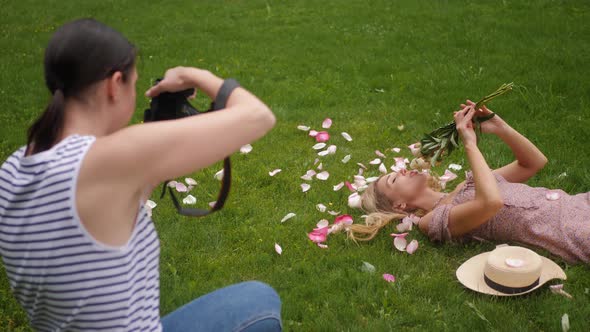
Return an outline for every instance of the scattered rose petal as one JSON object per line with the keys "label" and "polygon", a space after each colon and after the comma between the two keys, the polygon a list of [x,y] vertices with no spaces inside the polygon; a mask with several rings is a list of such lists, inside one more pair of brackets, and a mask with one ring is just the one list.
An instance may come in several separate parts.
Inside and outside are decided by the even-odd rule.
{"label": "scattered rose petal", "polygon": [[324,148],[328,144],[324,143],[318,143],[312,146],[312,148],[316,150],[319,150]]}
{"label": "scattered rose petal", "polygon": [[555,191],[548,191],[546,194],[546,199],[552,201],[554,201],[560,199],[560,195],[559,192]]}
{"label": "scattered rose petal", "polygon": [[393,152],[398,153],[402,150],[400,148],[396,147],[395,147],[390,150]]}
{"label": "scattered rose petal", "polygon": [[330,118],[326,118],[323,122],[322,124],[322,128],[327,129],[329,129],[330,128],[332,124],[332,120]]}
{"label": "scattered rose petal", "polygon": [[322,180],[324,181],[328,179],[330,175],[327,171],[323,171],[323,172],[318,173],[316,176],[317,179]]}
{"label": "scattered rose petal", "polygon": [[333,216],[338,216],[340,213],[340,211],[328,211],[329,214]]}
{"label": "scattered rose petal", "polygon": [[562,178],[567,176],[567,174],[568,173],[564,172],[558,175],[558,178]]}
{"label": "scattered rose petal", "polygon": [[318,155],[324,157],[322,156],[327,156],[329,153],[329,151],[327,150],[323,150],[325,151],[320,151],[318,154]]}
{"label": "scattered rose petal", "polygon": [[301,179],[309,181],[311,181],[313,177],[316,173],[314,170],[308,170],[305,175],[301,176]]}
{"label": "scattered rose petal", "polygon": [[188,196],[183,199],[183,203],[186,204],[195,204],[196,202],[197,201],[195,197],[189,194]]}
{"label": "scattered rose petal", "polygon": [[270,176],[273,177],[277,174],[283,170],[280,169],[276,169],[270,172],[269,173]]}
{"label": "scattered rose petal", "polygon": [[215,201],[211,201],[213,202],[209,202],[208,204],[212,209],[214,207],[217,202]]}
{"label": "scattered rose petal", "polygon": [[383,274],[383,279],[386,281],[392,283],[390,282],[395,282],[395,276],[385,273],[387,274]]}
{"label": "scattered rose petal", "polygon": [[444,189],[446,187],[446,183],[453,180],[457,178],[457,175],[450,171],[451,170],[446,169],[444,175],[440,177],[439,178],[441,186]]}
{"label": "scattered rose petal", "polygon": [[243,154],[247,154],[251,152],[253,148],[252,145],[248,144],[245,145],[240,148],[240,152]]}
{"label": "scattered rose petal", "polygon": [[341,215],[336,218],[335,219],[334,224],[339,224],[350,225],[353,223],[353,219],[351,215],[345,214],[346,215]]}
{"label": "scattered rose petal", "polygon": [[351,155],[347,155],[342,159],[342,163],[346,163],[350,161],[351,157]]}
{"label": "scattered rose petal", "polygon": [[306,192],[312,187],[308,184],[304,183],[300,185],[302,190],[302,192]]}
{"label": "scattered rose petal", "polygon": [[408,146],[413,156],[418,157],[422,157],[422,155],[420,151],[421,149],[421,145],[418,141],[417,143],[412,144]]}
{"label": "scattered rose petal", "polygon": [[367,183],[371,183],[375,182],[380,178],[378,177],[370,177],[366,179],[366,181]]}
{"label": "scattered rose petal", "polygon": [[367,262],[363,261],[361,268],[361,269],[363,272],[374,273],[376,269],[375,268],[373,265]]}
{"label": "scattered rose petal", "polygon": [[415,225],[419,225],[418,224],[421,218],[413,214],[410,214],[402,219],[402,222],[406,221],[410,222]]}
{"label": "scattered rose petal", "polygon": [[562,316],[561,321],[562,331],[565,332],[569,331],[570,327],[569,317],[567,313],[566,313]]}
{"label": "scattered rose petal", "polygon": [[363,175],[364,171],[364,169],[363,168],[359,168],[357,176],[358,175]]}
{"label": "scattered rose petal", "polygon": [[407,232],[412,230],[413,223],[410,220],[404,219],[397,225],[396,226],[396,230],[399,232]]}
{"label": "scattered rose petal", "polygon": [[414,170],[426,170],[430,168],[431,164],[423,159],[424,158],[419,157],[413,159],[410,164],[410,168]]}
{"label": "scattered rose petal", "polygon": [[320,162],[319,165],[317,167],[318,170],[322,170],[323,166],[322,162],[321,164]]}
{"label": "scattered rose petal", "polygon": [[187,186],[182,183],[178,182],[177,182],[175,186],[176,190],[179,192],[187,192],[188,190]]}
{"label": "scattered rose petal", "polygon": [[381,164],[381,159],[377,158],[375,159],[370,161],[369,164],[373,165],[377,165]]}
{"label": "scattered rose petal", "polygon": [[368,169],[366,165],[365,167],[365,165],[361,163],[357,163],[358,166],[366,170]]}
{"label": "scattered rose petal", "polygon": [[368,188],[368,185],[366,184],[361,186],[360,185],[357,189],[357,192],[362,192]]}
{"label": "scattered rose petal", "polygon": [[224,175],[224,171],[223,169],[221,170],[216,173],[215,172],[214,178],[220,181],[223,179]]}
{"label": "scattered rose petal", "polygon": [[337,146],[335,145],[331,145],[327,148],[328,154],[335,154],[337,150]]}
{"label": "scattered rose petal", "polygon": [[157,206],[157,202],[156,204],[155,202],[151,200],[147,200],[145,204],[146,207],[150,209],[152,209],[156,207]]}
{"label": "scattered rose petal", "polygon": [[453,164],[453,163],[448,165],[448,168],[452,170],[459,171],[462,169],[462,166],[458,164]]}
{"label": "scattered rose petal", "polygon": [[314,165],[318,164],[320,161],[319,157],[318,159],[317,157],[314,161]]}
{"label": "scattered rose petal", "polygon": [[281,224],[282,223],[296,216],[296,214],[294,213],[288,213],[288,214],[284,216],[281,220]]}
{"label": "scattered rose petal", "polygon": [[362,200],[360,195],[359,194],[355,192],[348,197],[348,203],[349,207],[354,208],[361,208],[362,204]]}
{"label": "scattered rose petal", "polygon": [[343,188],[344,184],[344,182],[340,182],[340,183],[334,186],[333,189],[334,191],[338,191]]}
{"label": "scattered rose petal", "polygon": [[407,241],[404,237],[395,237],[393,243],[396,249],[397,249],[400,251],[406,251]]}
{"label": "scattered rose petal", "polygon": [[407,163],[410,161],[406,159],[408,158],[398,157],[396,157],[394,158],[395,162],[395,166],[401,169],[405,169],[406,167],[406,163]]}
{"label": "scattered rose petal", "polygon": [[563,290],[563,284],[559,284],[555,285],[551,285],[550,287],[550,290],[555,294],[561,295],[567,298],[572,299],[573,297],[572,295]]}
{"label": "scattered rose petal", "polygon": [[318,133],[318,132],[314,130],[310,130],[309,132],[309,136],[314,137],[316,137]]}
{"label": "scattered rose petal", "polygon": [[325,228],[329,226],[329,221],[325,219],[320,220],[316,225],[316,228],[321,229]]}
{"label": "scattered rose petal", "polygon": [[174,188],[176,188],[177,181],[176,181],[172,180],[174,181],[169,181],[167,185],[167,187]]}
{"label": "scattered rose petal", "polygon": [[297,129],[302,131],[306,131],[306,132],[310,130],[310,127],[308,126],[303,125],[299,125],[298,127],[297,125]]}
{"label": "scattered rose petal", "polygon": [[328,227],[325,227],[321,228],[315,228],[312,232],[308,233],[308,237],[312,242],[317,243],[325,242],[327,238],[328,232],[329,231]]}
{"label": "scattered rose petal", "polygon": [[386,164],[381,163],[383,164],[380,164],[379,168],[379,172],[383,174],[386,174],[387,173],[387,169],[385,165]]}
{"label": "scattered rose petal", "polygon": [[316,141],[322,143],[320,142],[325,142],[329,140],[330,136],[329,136],[328,132],[322,131],[323,132],[318,132],[316,136],[315,137]]}
{"label": "scattered rose petal", "polygon": [[419,245],[418,241],[417,240],[413,240],[407,245],[406,250],[406,251],[408,254],[412,254],[418,249]]}
{"label": "scattered rose petal", "polygon": [[327,207],[323,204],[319,203],[321,204],[317,204],[316,207],[317,210],[323,213],[324,212],[326,211]]}
{"label": "scattered rose petal", "polygon": [[385,158],[386,158],[386,157],[381,151],[377,150],[376,149],[375,153],[378,157]]}
{"label": "scattered rose petal", "polygon": [[505,260],[505,264],[510,267],[515,268],[519,268],[525,265],[525,263],[523,260],[514,258],[508,258]]}
{"label": "scattered rose petal", "polygon": [[352,141],[352,137],[347,133],[346,132],[342,132],[341,134],[345,140],[350,141],[348,142]]}
{"label": "scattered rose petal", "polygon": [[327,249],[328,247],[328,245],[321,243],[316,243],[318,247],[322,248],[323,249]]}
{"label": "scattered rose petal", "polygon": [[196,186],[198,184],[194,179],[190,178],[185,178],[185,182],[189,185],[192,186]]}
{"label": "scattered rose petal", "polygon": [[350,191],[355,192],[356,190],[352,185],[350,182],[346,181],[345,180],[345,184]]}
{"label": "scattered rose petal", "polygon": [[401,124],[397,126],[397,128],[399,131],[403,131],[405,127],[403,124]]}
{"label": "scattered rose petal", "polygon": [[276,243],[275,243],[274,247],[276,252],[280,255],[281,255],[283,250],[282,249],[280,245]]}

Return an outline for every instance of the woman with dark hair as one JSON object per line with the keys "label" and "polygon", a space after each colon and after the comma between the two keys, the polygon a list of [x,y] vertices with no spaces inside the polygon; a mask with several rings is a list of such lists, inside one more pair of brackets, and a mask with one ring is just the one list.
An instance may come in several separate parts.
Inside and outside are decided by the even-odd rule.
{"label": "woman with dark hair", "polygon": [[[189,331],[193,330],[272,331],[281,329],[279,297],[273,289],[259,282],[247,282],[225,288],[199,298],[161,319],[159,313],[159,239],[143,204],[157,183],[207,167],[267,133],[274,126],[275,117],[266,105],[243,88],[237,87],[230,93],[224,110],[193,117],[126,127],[135,109],[137,72],[135,68],[136,50],[120,33],[92,19],[81,19],[64,25],[53,34],[45,53],[45,81],[53,97],[45,111],[30,128],[27,145],[14,152],[0,168],[0,251],[13,293],[27,313],[32,327],[37,330],[94,330]],[[195,87],[214,100],[225,82],[206,70],[178,67],[167,71],[163,80],[146,93],[151,98],[165,91],[173,92]],[[208,138],[217,137],[214,143]]]}

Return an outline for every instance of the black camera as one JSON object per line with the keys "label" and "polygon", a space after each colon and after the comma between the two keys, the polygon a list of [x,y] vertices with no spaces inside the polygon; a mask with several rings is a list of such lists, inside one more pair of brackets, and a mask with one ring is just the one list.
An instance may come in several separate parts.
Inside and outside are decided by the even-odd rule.
{"label": "black camera", "polygon": [[[175,92],[164,92],[153,98],[150,103],[150,108],[144,111],[144,122],[149,122],[171,120],[202,114],[204,113],[196,109],[187,99],[196,92],[193,88]],[[167,187],[177,211],[182,215],[199,217],[205,216],[222,208],[229,194],[231,179],[231,168],[229,156],[224,159],[224,175],[222,181],[222,186],[215,205],[209,210],[193,208],[185,208],[181,206],[172,189],[166,185],[171,181],[166,181],[163,185],[162,193],[160,199],[164,197]],[[239,86],[235,80],[228,80],[229,85],[224,84],[218,93],[218,97],[215,102],[212,102],[209,111],[214,111],[224,108],[228,96],[235,87]],[[157,79],[153,85],[157,85],[162,79]]]}

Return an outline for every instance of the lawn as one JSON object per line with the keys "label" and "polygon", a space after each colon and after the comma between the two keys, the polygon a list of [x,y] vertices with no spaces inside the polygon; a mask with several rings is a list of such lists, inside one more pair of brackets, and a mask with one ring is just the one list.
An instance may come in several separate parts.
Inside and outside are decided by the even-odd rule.
{"label": "lawn", "polygon": [[[403,148],[399,155],[411,156],[406,146],[418,140],[421,135],[452,119],[452,113],[465,98],[476,99],[496,89],[503,82],[515,82],[516,90],[491,102],[490,107],[531,140],[548,156],[549,164],[528,183],[533,186],[561,188],[572,194],[590,191],[590,19],[590,3],[583,1],[315,1],[14,1],[0,0],[3,13],[0,28],[0,161],[25,143],[26,130],[48,101],[42,73],[42,53],[52,32],[61,24],[75,18],[92,16],[118,29],[140,48],[137,112],[132,123],[138,123],[148,102],[142,92],[170,66],[182,65],[202,67],[224,77],[234,77],[266,102],[276,114],[278,122],[272,133],[254,143],[252,153],[233,155],[234,178],[231,196],[224,210],[201,220],[177,216],[168,197],[160,201],[158,190],[151,198],[158,203],[153,216],[161,241],[161,314],[165,314],[196,297],[229,284],[255,279],[273,285],[283,300],[283,324],[287,331],[559,331],[563,314],[568,313],[572,331],[587,331],[590,325],[590,268],[582,265],[571,266],[554,257],[569,275],[564,288],[574,296],[572,300],[551,293],[547,286],[525,297],[495,298],[468,291],[454,278],[457,267],[471,256],[495,248],[493,243],[437,245],[415,230],[409,235],[421,243],[414,256],[393,249],[389,228],[371,242],[358,245],[339,235],[330,236],[327,249],[319,249],[306,236],[320,219],[333,217],[314,208],[320,202],[361,222],[361,213],[346,207],[347,189],[334,192],[332,186],[357,174],[356,162],[367,163],[378,149],[386,153],[389,167],[397,155],[389,150],[394,147]],[[303,124],[319,130],[325,117],[333,118],[331,143],[339,146],[336,154],[321,158],[325,169],[331,173],[328,181],[313,180],[310,192],[301,193],[301,176],[314,165],[313,140],[296,127]],[[0,330],[28,331],[26,316],[12,296],[3,269],[0,273]],[[191,175],[200,183],[192,192],[201,208],[215,199],[219,184],[212,176],[220,169],[218,165]],[[493,168],[511,162],[512,154],[498,139],[486,136],[479,145]],[[441,174],[450,162],[469,167],[461,149],[434,170]],[[396,283],[386,283],[381,276],[384,272],[396,275]],[[373,274],[360,270],[364,261],[376,266]],[[281,224],[282,217],[291,211],[298,215]],[[339,134],[348,131],[354,140],[347,143]],[[276,242],[285,250],[280,257],[273,249]],[[349,153],[353,159],[345,165],[339,160]],[[283,170],[272,178],[267,174],[276,167]],[[196,104],[204,107],[207,101],[201,97]],[[377,175],[376,166],[368,174]]]}

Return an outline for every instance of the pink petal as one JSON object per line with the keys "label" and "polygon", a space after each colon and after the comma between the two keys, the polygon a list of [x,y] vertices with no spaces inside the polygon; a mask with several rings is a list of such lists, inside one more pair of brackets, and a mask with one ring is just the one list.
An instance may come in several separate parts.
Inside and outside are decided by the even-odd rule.
{"label": "pink petal", "polygon": [[335,145],[330,145],[327,150],[328,152],[328,154],[335,154],[337,150],[337,146]]}
{"label": "pink petal", "polygon": [[245,145],[240,148],[240,152],[243,154],[246,154],[251,152],[253,148],[252,146],[253,145],[247,144]]}
{"label": "pink petal", "polygon": [[441,186],[444,189],[446,187],[446,183],[453,180],[457,178],[457,175],[450,171],[451,170],[446,169],[444,175],[439,178]]}
{"label": "pink petal", "polygon": [[333,216],[338,216],[340,213],[340,211],[328,211],[329,214]]}
{"label": "pink petal", "polygon": [[319,157],[318,159],[317,157],[314,161],[314,165],[318,164],[320,161]]}
{"label": "pink petal", "polygon": [[306,192],[312,187],[308,184],[305,183],[300,185],[302,190],[302,192]]}
{"label": "pink petal", "polygon": [[313,177],[316,173],[314,170],[308,170],[305,175],[301,176],[301,179],[309,181],[311,181]]}
{"label": "pink petal", "polygon": [[407,243],[407,239],[406,241],[405,237],[395,237],[393,243],[395,248],[400,251],[405,251],[406,249]]}
{"label": "pink petal", "polygon": [[405,238],[409,233],[400,233],[402,234],[395,233],[391,233],[390,236],[398,238],[397,237]]}
{"label": "pink petal", "polygon": [[324,143],[318,143],[312,146],[312,148],[316,150],[319,150],[324,148],[328,144]]}
{"label": "pink petal", "polygon": [[282,249],[280,245],[276,243],[275,242],[274,248],[275,246],[275,251],[280,255],[281,255],[283,250]]}
{"label": "pink petal", "polygon": [[395,276],[385,273],[387,274],[383,274],[383,279],[388,282],[395,282]]}
{"label": "pink petal", "polygon": [[351,157],[351,155],[347,155],[342,159],[342,163],[348,163],[346,162],[350,161]]}
{"label": "pink petal", "polygon": [[309,131],[310,129],[310,127],[308,126],[302,125],[297,126],[297,129],[300,130],[305,131]]}
{"label": "pink petal", "polygon": [[391,151],[397,153],[398,153],[402,150],[400,148],[396,147],[394,148],[392,148]]}
{"label": "pink petal", "polygon": [[310,130],[309,132],[309,136],[314,137],[316,137],[318,133],[318,132],[314,130]]}
{"label": "pink petal", "polygon": [[185,178],[185,181],[188,185],[195,186],[197,185],[197,183],[194,179],[190,178]]}
{"label": "pink petal", "polygon": [[346,181],[345,180],[345,184],[350,191],[355,192],[356,190],[351,184],[350,182]]}
{"label": "pink petal", "polygon": [[406,221],[402,220],[397,226],[396,224],[396,230],[399,232],[407,232],[412,230],[412,227],[413,225],[411,221]]}
{"label": "pink petal", "polygon": [[412,254],[418,249],[419,245],[417,240],[413,240],[407,245],[406,250],[406,251],[408,254]]}
{"label": "pink petal", "polygon": [[342,132],[341,134],[345,140],[350,141],[348,142],[352,141],[352,137],[347,133],[346,132]]}
{"label": "pink petal", "polygon": [[421,150],[421,146],[419,142],[412,144],[407,147],[411,150],[412,155],[416,157],[422,157],[422,155],[420,151]]}
{"label": "pink petal", "polygon": [[358,175],[363,175],[364,171],[364,169],[363,168],[359,168],[357,176]]}
{"label": "pink petal", "polygon": [[406,162],[410,162],[405,158],[401,157],[397,157],[393,159],[395,160],[395,166],[399,168],[404,169],[406,168]]}
{"label": "pink petal", "polygon": [[177,181],[176,181],[172,180],[174,181],[169,181],[167,185],[167,187],[174,188],[176,188]]}
{"label": "pink petal", "polygon": [[381,163],[381,159],[377,158],[369,162],[369,164],[374,165],[379,165]]}
{"label": "pink petal", "polygon": [[552,293],[556,294],[561,295],[570,299],[574,298],[573,297],[572,295],[563,290],[563,284],[559,284],[555,285],[550,285],[550,289]]}
{"label": "pink petal", "polygon": [[402,219],[402,222],[406,221],[406,220],[410,222],[415,225],[418,225],[421,218],[413,214],[410,214]]}
{"label": "pink petal", "polygon": [[325,130],[326,129],[330,128],[332,124],[332,120],[329,118],[327,118],[323,121],[322,126]]}
{"label": "pink petal", "polygon": [[546,194],[546,199],[552,201],[554,201],[560,199],[560,195],[559,192],[555,191],[548,191]]}
{"label": "pink petal", "polygon": [[316,176],[317,179],[322,180],[324,181],[328,179],[330,175],[327,171],[323,171],[323,172],[318,173]]}
{"label": "pink petal", "polygon": [[317,229],[321,229],[326,228],[329,226],[329,221],[325,219],[323,219],[319,221],[316,225]]}
{"label": "pink petal", "polygon": [[216,202],[217,201],[211,201],[213,202],[210,202],[207,204],[211,207],[209,208],[213,208],[215,206]]}
{"label": "pink petal", "polygon": [[292,213],[289,213],[282,218],[281,223],[282,223],[296,216],[296,214],[291,212]]}
{"label": "pink petal", "polygon": [[318,243],[325,242],[327,238],[328,232],[328,227],[323,227],[325,228],[317,228],[312,231],[313,232],[308,233],[308,238],[313,242]]}
{"label": "pink petal", "polygon": [[340,182],[340,183],[334,186],[333,189],[334,191],[338,191],[343,188],[344,184],[344,182]]}
{"label": "pink petal", "polygon": [[276,169],[270,172],[269,173],[270,176],[272,177],[276,175],[278,173],[282,171],[281,169]]}
{"label": "pink petal", "polygon": [[318,170],[322,170],[323,166],[323,163],[319,163],[319,165],[317,167]]}
{"label": "pink petal", "polygon": [[328,247],[328,245],[321,243],[316,243],[318,247],[322,248],[323,249],[327,249]]}
{"label": "pink petal", "polygon": [[379,172],[383,174],[386,174],[387,173],[387,169],[386,167],[382,162],[379,167]]}
{"label": "pink petal", "polygon": [[176,190],[179,192],[187,192],[188,190],[188,188],[183,183],[177,182],[175,186]]}
{"label": "pink petal", "polygon": [[348,197],[348,203],[349,207],[354,208],[361,208],[362,204],[362,200],[360,195],[359,194],[355,192]]}
{"label": "pink petal", "polygon": [[315,137],[316,141],[322,143],[320,142],[325,142],[329,140],[330,136],[329,136],[328,132],[322,131],[323,132],[318,132],[316,136]]}
{"label": "pink petal", "polygon": [[335,219],[334,224],[341,224],[350,225],[353,223],[353,219],[351,215],[345,214],[346,215],[341,215],[336,218]]}
{"label": "pink petal", "polygon": [[325,205],[321,204],[317,204],[316,207],[317,210],[323,213],[324,212],[326,211],[327,207]]}
{"label": "pink petal", "polygon": [[377,150],[376,149],[375,153],[378,157],[385,158],[386,158],[386,157],[381,151]]}

